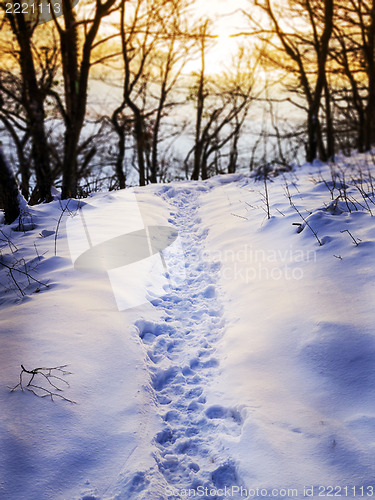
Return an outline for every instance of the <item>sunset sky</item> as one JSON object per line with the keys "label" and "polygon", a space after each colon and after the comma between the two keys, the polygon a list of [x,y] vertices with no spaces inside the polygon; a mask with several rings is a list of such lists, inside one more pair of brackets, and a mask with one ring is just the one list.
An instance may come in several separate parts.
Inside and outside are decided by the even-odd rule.
{"label": "sunset sky", "polygon": [[197,12],[200,12],[203,17],[207,16],[211,18],[214,24],[214,28],[212,30],[213,34],[218,35],[218,39],[215,42],[214,46],[210,51],[210,55],[207,61],[207,67],[208,71],[213,70],[217,70],[217,63],[226,63],[234,51],[237,44],[243,39],[242,37],[234,38],[229,36],[248,29],[245,19],[239,9],[248,9],[250,4],[249,0],[217,0],[213,3],[206,0],[196,0]]}

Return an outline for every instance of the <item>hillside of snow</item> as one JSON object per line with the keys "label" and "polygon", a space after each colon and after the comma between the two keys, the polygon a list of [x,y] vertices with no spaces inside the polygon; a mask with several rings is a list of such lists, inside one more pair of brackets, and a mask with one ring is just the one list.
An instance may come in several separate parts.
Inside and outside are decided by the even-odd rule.
{"label": "hillside of snow", "polygon": [[317,498],[331,496],[350,498],[373,497],[375,436],[375,170],[370,157],[358,156],[342,159],[335,165],[311,164],[264,180],[261,176],[240,174],[218,176],[206,181],[174,183],[93,195],[84,200],[56,201],[28,208],[20,222],[0,226],[0,338],[1,342],[0,385],[0,497],[9,500],[168,500],[174,498]]}

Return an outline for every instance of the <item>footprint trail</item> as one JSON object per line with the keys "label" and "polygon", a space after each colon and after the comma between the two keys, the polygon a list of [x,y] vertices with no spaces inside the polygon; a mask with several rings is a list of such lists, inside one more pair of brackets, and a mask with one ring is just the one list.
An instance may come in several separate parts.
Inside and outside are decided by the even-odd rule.
{"label": "footprint trail", "polygon": [[[177,189],[171,186],[165,186],[158,192],[170,205],[171,215],[169,221],[178,231],[184,251],[186,274],[186,280],[180,285],[173,287],[168,295],[154,300],[153,304],[161,313],[162,320],[159,324],[142,320],[135,323],[146,351],[152,386],[164,428],[154,437],[156,469],[162,476],[164,484],[176,491],[186,489],[208,488],[213,490],[240,484],[235,464],[219,439],[221,435],[239,436],[241,432],[242,420],[240,411],[235,408],[226,408],[219,405],[207,405],[205,390],[218,374],[219,361],[216,356],[215,345],[223,334],[225,325],[222,306],[216,292],[219,264],[203,257],[204,243],[207,233],[201,226],[199,215],[199,192],[188,188]],[[155,471],[144,476],[144,489],[152,495],[152,475]],[[158,494],[152,498],[178,498],[179,497]],[[139,496],[129,491],[133,498],[151,498],[150,496]],[[181,264],[172,260],[171,274],[174,266]],[[137,481],[137,493],[143,489]],[[199,498],[222,498],[212,495]]]}

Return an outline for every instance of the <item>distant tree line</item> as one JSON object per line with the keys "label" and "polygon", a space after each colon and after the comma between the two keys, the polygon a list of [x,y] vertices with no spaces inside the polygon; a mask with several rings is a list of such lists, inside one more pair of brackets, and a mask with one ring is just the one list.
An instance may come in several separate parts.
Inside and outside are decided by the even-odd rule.
{"label": "distant tree line", "polygon": [[[51,187],[58,184],[63,198],[83,196],[89,178],[99,183],[104,175],[109,189],[125,188],[130,170],[136,170],[140,185],[179,178],[204,179],[218,173],[234,173],[238,167],[240,142],[246,140],[249,147],[249,167],[255,168],[254,151],[272,138],[278,159],[283,164],[290,160],[283,150],[283,143],[294,140],[305,146],[305,160],[333,160],[337,151],[369,151],[375,142],[375,0],[286,0],[280,3],[269,0],[249,0],[249,7],[243,12],[250,28],[232,62],[214,75],[207,73],[206,66],[210,48],[216,41],[208,20],[194,16],[194,4],[187,0],[82,0],[75,8],[73,0],[61,0],[61,16],[52,15],[49,22],[42,24],[39,14],[13,12],[8,2],[1,2],[0,65],[0,121],[12,144],[12,164],[21,194],[30,204],[52,200]],[[93,92],[90,88],[100,79],[114,82],[114,92],[119,96],[113,109],[94,111],[88,99]],[[15,182],[3,149],[0,164],[0,205],[14,216],[14,199],[9,209],[8,185],[14,190]],[[284,132],[275,109],[278,100],[295,106],[305,117],[298,130],[290,126]],[[269,116],[268,122],[256,140],[248,138],[249,113],[253,104],[263,102]],[[172,149],[173,141],[183,133],[190,133],[190,147],[177,168]],[[259,69],[268,75],[268,92],[258,83]],[[198,69],[193,74],[186,69],[193,59]],[[261,162],[270,161],[265,145]],[[187,120],[182,117],[184,107],[188,107]],[[285,95],[279,97],[281,86]]]}
{"label": "distant tree line", "polygon": [[325,161],[334,159],[335,152],[339,150],[348,153],[352,150],[369,151],[375,142],[375,0],[287,0],[283,2],[273,2],[269,0],[253,0],[253,8],[245,13],[253,29],[250,34],[260,39],[259,49],[263,63],[268,70],[273,69],[287,93],[287,100],[306,113],[305,131],[306,160],[310,162],[317,158]]}

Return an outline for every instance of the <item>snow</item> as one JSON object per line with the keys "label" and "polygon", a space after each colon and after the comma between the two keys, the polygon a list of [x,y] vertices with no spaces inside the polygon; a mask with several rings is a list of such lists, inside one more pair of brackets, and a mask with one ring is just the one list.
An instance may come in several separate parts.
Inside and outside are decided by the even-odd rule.
{"label": "snow", "polygon": [[[226,498],[295,498],[329,496],[329,486],[338,487],[332,492],[347,498],[370,495],[375,476],[373,457],[375,446],[375,347],[373,301],[375,294],[374,170],[368,158],[358,155],[350,159],[339,158],[336,167],[321,164],[309,165],[267,180],[271,219],[267,218],[264,181],[245,174],[218,176],[203,182],[181,182],[94,195],[83,201],[59,201],[27,208],[21,224],[1,225],[1,263],[8,265],[0,270],[1,343],[0,384],[0,497],[11,500],[115,499]],[[22,363],[28,369],[66,365],[68,372],[52,400],[17,387]],[[76,264],[86,254],[84,269]]]}
{"label": "snow", "polygon": [[[239,471],[246,484],[255,484],[267,488],[297,488],[302,491],[304,485],[362,485],[372,481],[374,470],[371,459],[374,443],[373,428],[364,441],[360,422],[374,416],[373,356],[374,348],[372,300],[374,296],[374,252],[374,225],[370,214],[363,211],[335,215],[326,210],[328,190],[310,181],[307,167],[298,173],[293,197],[301,210],[310,210],[309,222],[325,244],[320,246],[306,226],[298,235],[293,225],[300,218],[283,194],[284,179],[280,176],[270,186],[271,214],[278,208],[284,215],[277,213],[264,222],[264,213],[248,208],[262,203],[262,196],[245,180],[240,190],[237,182],[212,191],[206,203],[206,216],[209,220],[212,244],[225,257],[228,247],[232,253],[221,268],[223,286],[226,293],[225,314],[229,322],[219,353],[224,381],[220,380],[217,389],[221,399],[229,395],[247,408],[247,415],[240,442],[227,444],[239,463]],[[346,234],[339,232],[345,228],[362,241],[357,247]],[[245,452],[250,442],[252,451]],[[233,213],[247,218],[232,217]],[[324,176],[330,175],[327,167]]]}

